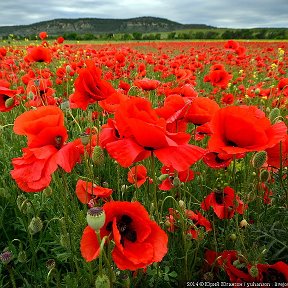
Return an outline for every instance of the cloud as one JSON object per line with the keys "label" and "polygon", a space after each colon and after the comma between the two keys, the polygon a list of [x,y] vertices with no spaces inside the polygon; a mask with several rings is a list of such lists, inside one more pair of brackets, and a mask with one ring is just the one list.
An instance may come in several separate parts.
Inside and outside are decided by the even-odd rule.
{"label": "cloud", "polygon": [[50,0],[46,0],[45,2],[33,0],[13,0],[15,1],[0,2],[0,26],[13,25],[23,25],[48,20],[60,18],[82,18],[86,17],[105,18],[130,18],[142,16],[149,16],[160,17],[185,24],[205,24],[218,27],[237,28],[268,27],[288,27],[288,0],[240,0],[236,1],[226,0],[166,0],[124,0],[120,1],[110,0],[72,0],[68,1]]}

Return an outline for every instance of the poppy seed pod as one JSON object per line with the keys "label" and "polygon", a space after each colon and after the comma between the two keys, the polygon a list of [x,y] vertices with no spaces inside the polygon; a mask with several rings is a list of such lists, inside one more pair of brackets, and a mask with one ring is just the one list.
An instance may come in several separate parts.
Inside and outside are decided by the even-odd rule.
{"label": "poppy seed pod", "polygon": [[102,228],[105,222],[106,217],[105,215],[105,211],[101,208],[103,207],[93,207],[93,208],[88,209],[86,219],[89,226],[96,231],[99,231],[100,228]]}
{"label": "poppy seed pod", "polygon": [[3,252],[0,255],[0,262],[4,263],[2,264],[7,264],[12,260],[13,256],[12,252],[8,250]]}

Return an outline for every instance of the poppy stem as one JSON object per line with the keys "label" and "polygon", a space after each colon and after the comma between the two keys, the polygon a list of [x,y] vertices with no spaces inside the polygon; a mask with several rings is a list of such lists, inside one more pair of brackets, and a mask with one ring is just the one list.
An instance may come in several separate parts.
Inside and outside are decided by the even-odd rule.
{"label": "poppy stem", "polygon": [[157,182],[155,170],[155,157],[153,151],[151,153],[151,168],[153,183],[153,195],[154,209],[156,213],[156,219],[159,224],[160,219],[158,207],[157,190]]}

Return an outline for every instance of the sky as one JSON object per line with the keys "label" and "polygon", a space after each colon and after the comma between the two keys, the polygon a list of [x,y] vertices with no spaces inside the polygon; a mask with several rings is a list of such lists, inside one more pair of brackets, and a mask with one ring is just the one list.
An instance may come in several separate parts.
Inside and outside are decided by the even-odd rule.
{"label": "sky", "polygon": [[49,20],[64,18],[87,18],[124,19],[145,16],[151,16],[164,18],[184,24],[204,24],[217,27],[234,28],[278,27],[284,27],[288,28],[288,0],[43,0],[16,0],[8,1],[0,0],[0,26],[23,25]]}

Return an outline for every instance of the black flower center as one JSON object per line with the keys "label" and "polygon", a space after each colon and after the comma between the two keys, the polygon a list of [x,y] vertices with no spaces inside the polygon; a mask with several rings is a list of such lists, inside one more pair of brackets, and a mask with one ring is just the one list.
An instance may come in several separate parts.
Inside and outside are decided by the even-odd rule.
{"label": "black flower center", "polygon": [[268,268],[267,271],[263,272],[263,282],[268,283],[282,282],[286,282],[286,280],[285,276],[281,272],[277,270],[272,268]]}
{"label": "black flower center", "polygon": [[225,143],[227,143],[227,146],[238,147],[238,145],[234,142],[230,140],[229,140]]}
{"label": "black flower center", "polygon": [[144,146],[144,149],[150,151],[154,151],[156,149],[152,148],[154,147]]}
{"label": "black flower center", "polygon": [[216,203],[220,205],[224,203],[224,201],[225,193],[223,191],[219,190],[218,190],[214,192],[215,196]]}
{"label": "black flower center", "polygon": [[[124,243],[125,239],[126,239],[132,242],[136,242],[137,238],[137,236],[136,232],[131,226],[131,224],[133,221],[131,217],[125,214],[119,219],[121,220],[117,220],[117,227],[121,236],[120,244],[121,243],[124,247]],[[112,221],[110,221],[106,226],[106,230],[110,232],[112,231]]]}
{"label": "black flower center", "polygon": [[56,136],[55,139],[55,146],[58,150],[59,149],[62,147],[62,137],[60,136]]}

